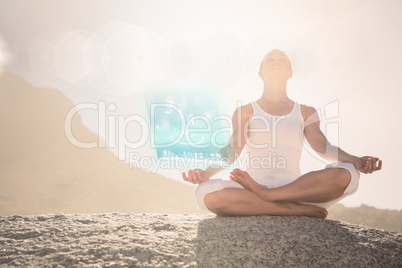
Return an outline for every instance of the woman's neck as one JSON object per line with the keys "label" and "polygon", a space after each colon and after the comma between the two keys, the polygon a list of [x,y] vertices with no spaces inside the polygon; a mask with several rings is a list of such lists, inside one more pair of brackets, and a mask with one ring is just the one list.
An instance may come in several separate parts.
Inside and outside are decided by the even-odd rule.
{"label": "woman's neck", "polygon": [[280,81],[276,81],[265,82],[264,85],[264,90],[262,95],[260,99],[259,100],[263,102],[280,103],[289,102],[291,101],[287,95],[286,89],[287,81]]}

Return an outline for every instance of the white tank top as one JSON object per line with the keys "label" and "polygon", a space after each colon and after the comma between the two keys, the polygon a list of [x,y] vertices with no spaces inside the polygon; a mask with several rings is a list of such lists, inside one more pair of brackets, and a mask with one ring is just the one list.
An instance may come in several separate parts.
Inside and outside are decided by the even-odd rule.
{"label": "white tank top", "polygon": [[279,177],[284,177],[284,175],[293,180],[300,176],[300,160],[303,147],[304,137],[304,121],[301,112],[299,103],[295,102],[292,110],[289,114],[282,116],[277,116],[266,113],[256,102],[251,102],[253,109],[253,117],[249,120],[248,131],[248,136],[246,139],[247,170],[251,176],[256,179]]}

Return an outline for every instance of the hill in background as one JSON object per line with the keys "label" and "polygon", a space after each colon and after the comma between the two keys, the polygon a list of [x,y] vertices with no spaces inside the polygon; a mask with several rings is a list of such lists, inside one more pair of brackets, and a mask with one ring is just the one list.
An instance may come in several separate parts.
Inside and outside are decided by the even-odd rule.
{"label": "hill in background", "polygon": [[[67,112],[75,105],[58,90],[34,87],[21,78],[4,70],[0,78],[0,120],[1,124],[0,153],[0,215],[51,213],[60,212],[73,213],[120,212],[135,212],[188,213],[203,212],[196,207],[193,194],[194,186],[174,181],[160,175],[137,169],[130,169],[129,165],[117,159],[115,155],[106,148],[82,149],[74,146],[66,139],[64,131],[64,122]],[[78,140],[85,142],[98,141],[98,136],[91,132],[82,124],[80,116],[76,114],[73,118],[72,129]]]}
{"label": "hill in background", "polygon": [[377,209],[377,208],[365,205],[361,205],[360,207],[346,207],[340,204],[337,204],[328,209],[329,213],[328,219],[344,221],[361,225],[383,229],[397,232],[402,233],[402,211],[392,210]]}

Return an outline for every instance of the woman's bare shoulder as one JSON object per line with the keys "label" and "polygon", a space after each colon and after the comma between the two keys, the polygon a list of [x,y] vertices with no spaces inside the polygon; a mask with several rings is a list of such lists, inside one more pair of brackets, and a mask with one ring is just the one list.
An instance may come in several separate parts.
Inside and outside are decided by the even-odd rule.
{"label": "woman's bare shoulder", "polygon": [[304,121],[311,116],[317,112],[315,108],[313,106],[309,106],[304,104],[300,104],[300,108]]}
{"label": "woman's bare shoulder", "polygon": [[251,103],[249,103],[238,107],[235,111],[234,113],[236,114],[241,113],[242,117],[245,116],[247,116],[248,117],[253,115],[253,105],[252,107]]}

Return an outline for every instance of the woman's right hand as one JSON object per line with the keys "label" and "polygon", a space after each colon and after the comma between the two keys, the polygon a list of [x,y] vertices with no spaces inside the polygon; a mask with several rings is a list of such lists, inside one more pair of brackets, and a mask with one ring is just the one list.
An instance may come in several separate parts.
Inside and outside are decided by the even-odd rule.
{"label": "woman's right hand", "polygon": [[199,184],[206,181],[210,179],[210,175],[205,171],[201,169],[190,169],[188,172],[188,177],[187,177],[185,172],[182,172],[182,174],[183,180],[194,184]]}

